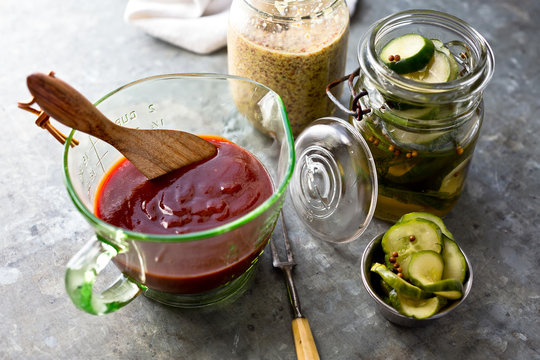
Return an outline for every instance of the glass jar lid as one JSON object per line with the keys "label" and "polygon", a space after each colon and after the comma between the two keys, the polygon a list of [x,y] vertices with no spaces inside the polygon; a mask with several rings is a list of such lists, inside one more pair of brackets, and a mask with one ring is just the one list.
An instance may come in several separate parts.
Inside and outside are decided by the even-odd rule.
{"label": "glass jar lid", "polygon": [[365,140],[353,126],[344,120],[333,117],[325,117],[315,121],[299,135],[295,142],[295,149],[297,160],[290,188],[290,195],[297,214],[311,234],[319,239],[336,243],[345,243],[358,238],[368,226],[373,216],[377,199],[377,184],[375,164],[371,153]]}

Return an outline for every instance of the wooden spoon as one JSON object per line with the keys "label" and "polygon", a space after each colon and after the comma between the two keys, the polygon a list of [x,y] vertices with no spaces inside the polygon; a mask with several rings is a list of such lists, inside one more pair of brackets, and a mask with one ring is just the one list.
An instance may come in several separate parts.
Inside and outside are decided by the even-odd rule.
{"label": "wooden spoon", "polygon": [[60,79],[41,73],[36,73],[27,77],[27,85],[37,104],[50,116],[67,126],[91,135],[108,143],[120,152],[139,170],[149,179],[153,179],[177,169],[213,156],[217,151],[215,146],[209,142],[195,135],[183,131],[159,129],[136,129],[119,126],[108,119],[87,99],[75,89]]}

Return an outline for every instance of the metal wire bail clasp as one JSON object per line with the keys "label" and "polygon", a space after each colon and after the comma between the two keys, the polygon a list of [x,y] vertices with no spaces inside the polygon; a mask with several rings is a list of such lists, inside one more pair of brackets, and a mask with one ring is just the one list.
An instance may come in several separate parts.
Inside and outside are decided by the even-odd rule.
{"label": "metal wire bail clasp", "polygon": [[[50,124],[49,117],[43,110],[39,109],[39,110],[32,107],[35,102],[34,96],[30,101],[26,102],[18,102],[17,104],[19,108],[30,112],[38,116],[35,122],[36,125],[49,131],[50,134],[62,144],[65,144],[67,138],[64,134]],[[76,139],[72,138],[70,144],[71,148],[79,144],[79,143]],[[48,75],[54,78],[54,72],[52,71]]]}
{"label": "metal wire bail clasp", "polygon": [[[358,93],[355,91],[353,82],[354,78],[358,76],[360,72],[360,68],[357,68],[355,71],[348,75],[346,75],[332,82],[327,86],[326,91],[327,95],[336,106],[341,110],[347,114],[354,117],[358,120],[361,120],[363,116],[371,112],[371,109],[361,109],[360,98],[368,94],[365,89]],[[348,86],[353,99],[352,102],[351,109],[345,106],[332,94],[331,89],[338,85],[348,79]]]}

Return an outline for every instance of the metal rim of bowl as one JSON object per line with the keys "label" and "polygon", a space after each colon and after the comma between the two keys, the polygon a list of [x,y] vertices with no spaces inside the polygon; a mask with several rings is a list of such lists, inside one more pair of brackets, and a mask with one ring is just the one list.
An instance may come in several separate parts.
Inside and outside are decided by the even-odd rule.
{"label": "metal rim of bowl", "polygon": [[384,233],[382,233],[373,238],[364,250],[361,261],[361,273],[363,285],[370,296],[375,300],[382,315],[389,321],[398,325],[413,327],[426,325],[448,314],[465,301],[469,294],[472,287],[473,279],[473,270],[470,261],[459,245],[458,246],[464,257],[468,268],[466,278],[464,282],[463,294],[462,298],[456,301],[442,311],[426,319],[417,319],[403,315],[381,299],[381,298],[374,290],[371,283],[371,272],[372,256],[377,246],[379,246]]}

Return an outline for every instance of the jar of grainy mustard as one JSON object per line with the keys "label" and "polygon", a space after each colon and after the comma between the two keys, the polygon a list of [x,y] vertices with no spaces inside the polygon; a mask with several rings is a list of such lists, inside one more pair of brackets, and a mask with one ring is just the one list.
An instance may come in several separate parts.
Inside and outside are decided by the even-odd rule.
{"label": "jar of grainy mustard", "polygon": [[[301,0],[285,1],[263,0],[234,0],[231,7],[228,34],[228,61],[229,73],[254,80],[267,86],[279,94],[283,99],[293,134],[298,134],[315,119],[330,115],[334,109],[334,104],[326,97],[325,88],[328,83],[342,76],[345,70],[349,21],[349,13],[345,0]],[[250,114],[249,118],[261,129],[268,132],[264,125],[257,122],[257,109],[249,109],[242,104],[244,99],[252,98],[253,94],[248,94],[240,88],[236,88],[233,93],[234,99],[241,112]]]}

